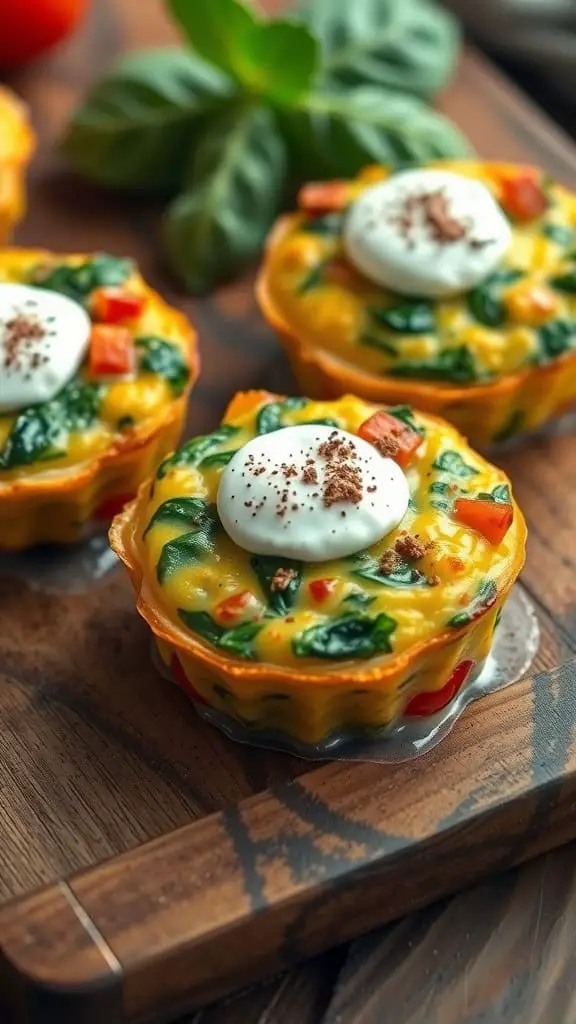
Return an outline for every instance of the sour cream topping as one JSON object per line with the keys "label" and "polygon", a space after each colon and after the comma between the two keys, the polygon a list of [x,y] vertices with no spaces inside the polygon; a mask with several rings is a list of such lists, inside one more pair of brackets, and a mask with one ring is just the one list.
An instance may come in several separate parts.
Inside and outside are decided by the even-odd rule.
{"label": "sour cream topping", "polygon": [[496,269],[511,243],[511,228],[501,209],[486,186],[479,181],[448,171],[437,169],[416,169],[392,175],[389,179],[366,189],[352,205],[345,222],[344,241],[348,257],[358,270],[376,283],[401,294],[434,298],[447,297],[477,286]]}
{"label": "sour cream topping", "polygon": [[87,351],[92,323],[83,307],[66,296],[53,291],[15,283],[0,283],[0,413],[16,412],[28,406],[51,400],[71,379],[79,367]]}
{"label": "sour cream topping", "polygon": [[409,489],[403,470],[392,460],[382,456],[366,441],[345,431],[328,426],[311,424],[288,427],[254,438],[238,451],[223,471],[217,497],[218,512],[225,531],[238,546],[254,554],[276,556],[307,562],[320,562],[347,556],[373,545],[401,523],[408,507]]}

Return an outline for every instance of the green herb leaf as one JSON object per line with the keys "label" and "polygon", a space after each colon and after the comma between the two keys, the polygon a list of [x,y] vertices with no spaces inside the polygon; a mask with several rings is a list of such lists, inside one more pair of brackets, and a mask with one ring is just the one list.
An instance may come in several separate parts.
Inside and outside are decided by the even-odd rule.
{"label": "green herb leaf", "polygon": [[298,410],[306,406],[308,399],[300,397],[290,397],[281,402],[272,402],[267,404],[260,409],[256,421],[256,430],[258,434],[264,434],[272,432],[279,429],[284,426],[283,419],[284,414],[293,411]]}
{"label": "green herb leaf", "polygon": [[576,294],[576,271],[571,271],[571,272],[551,278],[549,283],[558,290],[570,294]]}
{"label": "green herb leaf", "polygon": [[[169,541],[163,546],[157,566],[157,578],[161,584],[170,576],[179,570],[202,561],[205,557],[213,552],[215,536],[220,527],[220,523],[215,505],[207,505],[204,514],[198,514],[195,523],[195,529]],[[170,513],[176,518],[176,512],[173,508]],[[148,529],[154,524],[152,520]],[[166,515],[170,514],[167,510]]]}
{"label": "green herb leaf", "polygon": [[306,93],[317,70],[319,51],[316,39],[305,25],[285,20],[264,21],[257,18],[253,10],[238,0],[173,0],[169,0],[170,9],[183,28],[195,50],[204,58],[230,74],[247,91],[278,103],[292,103]]}
{"label": "green herb leaf", "polygon": [[140,359],[140,369],[158,375],[167,381],[175,397],[179,396],[184,390],[190,376],[190,369],[183,354],[177,345],[156,336],[148,336],[135,339],[135,344],[142,352]]}
{"label": "green herb leaf", "polygon": [[77,265],[53,264],[36,266],[32,274],[32,283],[37,287],[44,288],[59,292],[81,304],[88,298],[94,289],[104,287],[113,287],[122,285],[134,271],[133,260],[98,253],[93,258]]}
{"label": "green herb leaf", "polygon": [[201,461],[200,466],[201,469],[206,469],[214,467],[226,466],[236,454],[236,450],[218,452],[207,456]]}
{"label": "green herb leaf", "polygon": [[539,335],[541,346],[541,362],[546,362],[572,349],[576,340],[576,321],[559,319],[545,324],[539,329]]}
{"label": "green herb leaf", "polygon": [[333,237],[340,235],[343,230],[344,216],[340,213],[330,213],[323,216],[310,219],[304,220],[301,226],[303,232],[324,236]]}
{"label": "green herb leaf", "polygon": [[184,445],[170,457],[162,462],[157,472],[158,479],[162,479],[170,469],[182,465],[197,466],[206,456],[211,454],[221,445],[227,442],[238,432],[240,428],[225,424],[209,435],[201,435],[193,439]]}
{"label": "green herb leaf", "polygon": [[214,506],[210,506],[204,499],[193,497],[169,499],[162,503],[153,514],[144,533],[144,537],[157,523],[181,526],[188,529],[204,527],[216,514]]}
{"label": "green herb leaf", "polygon": [[342,604],[346,604],[354,609],[363,610],[377,599],[375,595],[371,595],[359,590],[351,593],[346,597],[343,600]]}
{"label": "green herb leaf", "polygon": [[203,117],[219,109],[234,92],[234,85],[227,77],[188,51],[176,47],[141,51],[123,58],[95,87],[74,115],[62,144],[63,152],[75,169],[91,180],[109,186],[143,192],[173,194],[181,187],[192,140],[198,138],[205,125]]}
{"label": "green herb leaf", "polygon": [[511,496],[509,486],[505,484],[499,484],[490,492],[481,492],[476,495],[477,499],[502,503],[511,504]]}
{"label": "green herb leaf", "polygon": [[104,390],[103,386],[73,380],[51,401],[22,410],[17,416],[0,455],[0,469],[8,469],[62,457],[66,452],[70,432],[88,430],[97,418]]}
{"label": "green herb leaf", "polygon": [[399,353],[397,347],[390,341],[387,338],[367,332],[363,332],[359,339],[361,344],[375,348],[389,355],[395,356]]}
{"label": "green herb leaf", "polygon": [[227,112],[212,122],[196,148],[187,190],[169,206],[165,228],[166,247],[173,269],[190,292],[203,293],[231,275],[257,254],[278,209],[286,177],[285,148],[271,110],[250,107]]}
{"label": "green herb leaf", "polygon": [[348,615],[321,625],[310,627],[292,640],[293,652],[300,657],[314,657],[326,659],[367,658],[380,653],[389,653],[392,649],[390,637],[396,628],[396,621],[384,612],[373,618],[361,615]]}
{"label": "green herb leaf", "polygon": [[466,611],[459,612],[448,621],[447,625],[453,628],[460,628],[467,625],[495,602],[498,595],[497,587],[494,580],[488,578],[480,583],[476,596],[473,599]]}
{"label": "green herb leaf", "polygon": [[391,415],[402,422],[416,433],[420,434],[422,437],[426,436],[426,431],[424,427],[419,425],[416,420],[414,410],[411,405],[398,405],[400,406],[390,407],[385,410]]}
{"label": "green herb leaf", "polygon": [[216,646],[245,659],[252,659],[256,657],[253,649],[252,642],[262,628],[262,624],[254,622],[246,623],[230,629],[226,629],[213,620],[207,612],[178,609],[179,616],[188,628],[202,636]]}
{"label": "green herb leaf", "polygon": [[356,0],[346,3],[329,0],[305,0],[297,11],[320,39],[323,49],[323,81],[331,87],[349,88],[367,84],[429,96],[444,87],[453,72],[458,50],[458,30],[455,20],[438,6],[425,1],[416,3],[411,0]]}
{"label": "green herb leaf", "polygon": [[396,332],[404,334],[426,334],[435,330],[435,320],[434,309],[430,303],[421,301],[417,302],[408,302],[396,307],[386,308],[369,307],[369,313],[377,322]]}
{"label": "green herb leaf", "polygon": [[301,104],[300,109],[285,115],[283,123],[285,131],[292,144],[293,165],[299,177],[353,177],[366,163],[381,163],[397,167],[423,163],[442,157],[457,157],[469,154],[469,145],[450,121],[414,97],[381,89],[365,87],[341,93],[312,94]]}
{"label": "green herb leaf", "polygon": [[482,324],[492,327],[498,327],[504,324],[507,318],[507,311],[501,296],[501,289],[503,285],[508,285],[522,276],[520,271],[509,268],[505,268],[494,274],[481,285],[469,292],[467,296],[467,305],[472,316]]}
{"label": "green herb leaf", "polygon": [[199,611],[190,611],[183,609],[178,609],[178,615],[188,628],[198,633],[210,642],[217,645],[222,635],[225,631],[223,627],[216,623],[207,612]]}
{"label": "green herb leaf", "polygon": [[443,350],[434,357],[420,361],[404,361],[389,366],[386,371],[391,376],[407,378],[415,378],[452,381],[460,383],[470,383],[479,379],[482,375],[476,365],[474,357],[470,350],[464,345]]}
{"label": "green herb leaf", "polygon": [[298,286],[297,290],[298,294],[305,294],[320,286],[323,282],[324,272],[331,259],[320,261],[307,272]]}
{"label": "green herb leaf", "polygon": [[448,482],[436,481],[430,485],[429,491],[431,507],[441,511],[447,511],[452,508],[453,502],[455,495]]}
{"label": "green herb leaf", "polygon": [[510,439],[518,433],[522,429],[525,419],[525,412],[520,409],[512,411],[504,425],[493,437],[493,442],[504,442]]}
{"label": "green herb leaf", "polygon": [[403,587],[424,586],[427,582],[426,577],[416,568],[412,566],[406,561],[399,561],[397,568],[392,572],[387,574],[380,572],[377,560],[361,557],[360,568],[353,570],[353,575],[389,587]]}
{"label": "green herb leaf", "polygon": [[553,223],[549,223],[542,226],[542,234],[562,247],[567,247],[572,244],[574,237],[574,233],[572,229],[566,226]]}
{"label": "green herb leaf", "polygon": [[[270,556],[252,556],[250,564],[258,579],[271,611],[278,615],[285,616],[294,604],[302,582],[301,563],[287,559],[281,559]],[[292,570],[295,574],[284,590],[273,589],[272,581],[276,573],[283,569]]]}
{"label": "green herb leaf", "polygon": [[433,463],[433,467],[446,472],[453,476],[465,478],[477,475],[479,471],[465,462],[462,457],[457,451],[451,450],[444,450],[436,459]]}

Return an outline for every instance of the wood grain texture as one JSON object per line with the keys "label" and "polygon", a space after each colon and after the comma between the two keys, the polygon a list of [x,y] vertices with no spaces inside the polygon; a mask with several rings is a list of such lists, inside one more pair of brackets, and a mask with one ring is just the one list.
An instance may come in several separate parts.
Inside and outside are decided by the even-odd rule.
{"label": "wood grain texture", "polygon": [[[183,696],[160,682],[149,661],[146,630],[134,614],[131,594],[122,574],[114,571],[75,595],[49,585],[32,590],[28,575],[0,572],[0,676],[2,829],[0,835],[0,898],[21,895],[198,820],[201,830],[222,820],[205,817],[271,786],[282,802],[298,793],[298,809],[285,808],[290,871],[280,871],[285,842],[269,836],[259,796],[250,807],[249,849],[257,864],[250,881],[268,902],[278,885],[292,911],[318,881],[301,877],[319,842],[331,893],[307,910],[290,950],[270,959],[274,968],[314,951],[332,920],[344,920],[350,931],[330,930],[332,943],[382,919],[380,887],[374,890],[370,917],[357,905],[354,888],[337,893],[338,864],[351,856],[328,826],[307,820],[308,778],[292,789],[285,783],[309,771],[305,762],[234,746],[198,720]],[[381,1022],[384,1009],[394,1008],[394,1024],[417,1021],[498,1020],[571,1021],[573,1013],[566,981],[572,962],[568,925],[573,898],[569,848],[479,888],[410,918],[353,948],[331,1002],[321,974],[336,975],[342,953],[322,958],[319,967],[302,968],[257,991],[187,1019],[206,1024],[293,1022],[326,1020],[326,1024]],[[62,167],[52,145],[83,90],[120,50],[169,41],[171,33],[157,0],[97,0],[82,32],[53,56],[20,74],[13,83],[29,99],[42,144],[33,168],[30,216],[19,233],[22,244],[45,244],[58,250],[103,248],[136,256],[147,276],[194,319],[201,331],[204,371],[191,403],[189,432],[213,428],[233,389],[264,386],[290,392],[293,380],[271,334],[257,315],[249,279],[221,289],[215,297],[198,303],[178,295],[159,259],[155,237],[158,209],[108,195],[73,180]],[[546,669],[576,655],[576,585],[572,523],[576,520],[576,447],[571,436],[558,434],[502,457],[527,515],[531,533],[524,583],[538,606],[543,633],[536,669]],[[576,185],[576,160],[573,145],[500,79],[470,55],[443,103],[486,156],[539,161],[561,179]],[[320,769],[321,786],[311,805],[336,804],[358,827],[389,811],[386,803],[374,809],[371,802],[389,798],[384,769],[345,767]],[[485,771],[500,763],[500,734],[522,733],[509,702],[493,730],[490,756],[477,764],[476,711],[467,715],[451,741],[469,750],[468,789],[455,787],[453,799],[490,785]],[[77,883],[106,934],[119,932],[122,952],[135,966],[139,954],[126,923],[111,916],[108,891],[81,874]],[[539,747],[542,762],[561,775],[558,765],[573,739],[559,687]],[[432,841],[411,901],[400,885],[394,914],[446,891],[444,859]],[[509,824],[524,839],[517,858],[490,844],[485,871],[538,850],[535,834],[546,823],[526,801]],[[427,835],[418,793],[423,777],[433,789],[438,777],[422,763],[416,767],[404,801],[412,817],[402,825],[410,842]],[[555,783],[554,829],[563,840],[570,834],[571,794]],[[445,834],[461,829],[473,844],[475,817],[487,829],[491,820],[465,801],[466,825],[445,825]],[[518,794],[531,776],[525,760],[509,767],[511,793]],[[229,951],[236,984],[245,984],[243,941]],[[557,912],[556,925],[537,927],[521,942],[523,925],[544,920],[547,901]],[[74,944],[78,921],[58,900],[66,939]],[[95,978],[101,950],[89,943],[83,968]],[[452,885],[466,882],[469,866],[464,845]],[[132,1008],[155,993],[139,985],[129,993]],[[371,863],[360,858],[362,885],[373,885]],[[178,868],[171,899],[189,879]],[[403,956],[403,941],[418,943],[418,954]],[[214,976],[202,991],[201,999],[218,990]],[[238,891],[230,903],[241,911],[246,895]],[[369,808],[355,821],[362,792]],[[474,915],[474,942],[467,942],[471,909]],[[139,913],[154,911],[149,901],[139,905]],[[174,977],[174,1007],[181,995]],[[435,947],[442,964],[434,968]]]}

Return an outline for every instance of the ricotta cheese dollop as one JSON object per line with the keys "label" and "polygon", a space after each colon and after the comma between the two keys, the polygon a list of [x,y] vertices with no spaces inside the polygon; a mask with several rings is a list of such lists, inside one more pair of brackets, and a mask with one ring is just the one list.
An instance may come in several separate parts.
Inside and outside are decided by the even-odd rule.
{"label": "ricotta cheese dollop", "polygon": [[66,296],[53,291],[15,283],[0,283],[0,413],[16,412],[28,406],[48,401],[55,397],[76,373],[87,351],[91,329],[91,321],[83,307]]}
{"label": "ricotta cheese dollop", "polygon": [[511,228],[503,212],[487,187],[479,181],[448,171],[437,169],[416,169],[399,173],[365,190],[351,206],[345,222],[344,241],[348,258],[360,272],[378,284],[400,294],[430,298],[447,297],[477,286],[496,269],[511,243]]}
{"label": "ricotta cheese dollop", "polygon": [[381,456],[375,448],[361,438],[330,426],[309,424],[288,427],[254,438],[238,451],[222,472],[217,498],[218,512],[225,531],[238,546],[254,554],[276,556],[307,562],[322,562],[351,555],[374,544],[400,524],[408,508],[409,492],[407,480],[401,468],[391,459]]}

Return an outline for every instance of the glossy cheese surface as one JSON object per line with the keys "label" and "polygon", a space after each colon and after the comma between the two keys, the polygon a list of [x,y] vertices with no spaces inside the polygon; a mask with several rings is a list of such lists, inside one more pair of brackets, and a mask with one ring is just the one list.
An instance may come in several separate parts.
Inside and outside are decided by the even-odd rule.
{"label": "glossy cheese surface", "polygon": [[[482,183],[506,214],[506,196],[514,186],[521,196],[525,182],[541,196],[544,207],[528,217],[508,214],[512,240],[493,271],[478,286],[447,298],[401,294],[375,284],[354,265],[345,242],[347,218],[351,217],[355,200],[390,176],[384,168],[370,168],[347,186],[346,207],[338,212],[303,212],[293,217],[271,242],[266,285],[272,304],[293,333],[305,343],[375,376],[402,381],[429,381],[435,384],[468,387],[486,385],[505,376],[553,362],[576,348],[576,196],[535,169],[488,163],[446,161],[432,166]],[[470,239],[471,245],[486,242],[480,237]]]}
{"label": "glossy cheese surface", "polygon": [[[288,426],[326,420],[355,435],[377,407],[349,395],[333,402],[318,402],[300,398],[284,399],[259,391],[235,397],[220,428],[210,435],[192,440],[160,466],[151,491],[141,491],[136,512],[132,513],[134,558],[141,567],[145,602],[169,619],[179,631],[217,649],[221,655],[245,662],[262,662],[293,668],[309,663],[328,670],[338,664],[394,657],[452,631],[456,633],[494,604],[516,575],[526,532],[521,513],[514,503],[512,525],[496,546],[479,533],[457,522],[453,512],[457,497],[478,498],[509,506],[512,500],[505,475],[474,452],[450,425],[402,406],[390,411],[395,418],[421,433],[421,444],[404,469],[410,490],[409,508],[401,524],[376,544],[349,557],[321,563],[299,563],[289,559],[254,556],[235,545],[222,528],[216,507],[220,476],[236,451],[253,437]],[[388,553],[399,549],[409,552],[396,560],[394,571],[383,568]],[[408,537],[418,544],[417,558],[404,543]]]}

